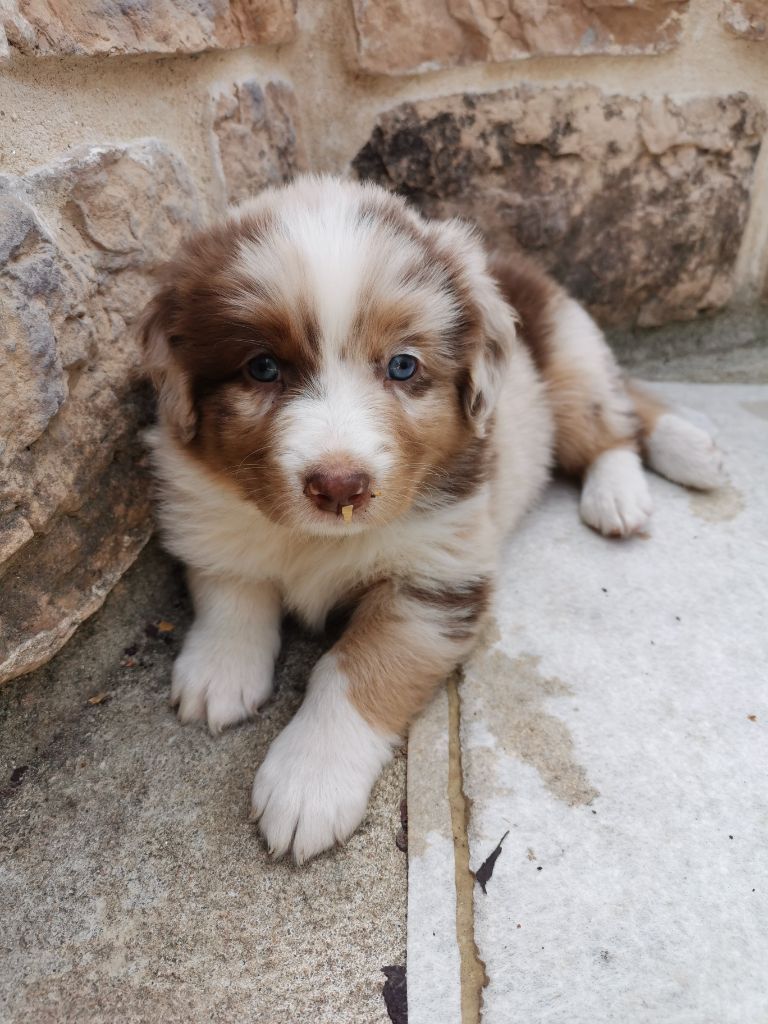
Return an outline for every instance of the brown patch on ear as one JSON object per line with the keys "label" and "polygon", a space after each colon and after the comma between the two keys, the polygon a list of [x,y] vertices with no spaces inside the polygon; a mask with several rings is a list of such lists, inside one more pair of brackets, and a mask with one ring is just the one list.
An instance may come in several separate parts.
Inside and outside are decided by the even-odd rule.
{"label": "brown patch on ear", "polygon": [[508,359],[515,343],[516,312],[505,299],[488,269],[486,254],[478,233],[467,225],[457,221],[430,224],[432,250],[443,263],[460,311],[453,333],[454,352],[463,365],[463,372],[456,382],[465,419],[478,438],[485,435],[501,389]]}
{"label": "brown patch on ear", "polygon": [[183,444],[188,444],[195,435],[197,418],[193,405],[189,379],[173,354],[173,326],[176,314],[177,301],[173,287],[164,287],[150,302],[144,312],[140,325],[140,335],[144,352],[144,366],[157,392],[159,415]]}
{"label": "brown patch on ear", "polygon": [[475,353],[460,388],[463,409],[466,418],[478,438],[485,438],[502,386],[510,349],[514,341],[514,313],[500,297],[492,296],[485,302],[481,320],[480,334]]}

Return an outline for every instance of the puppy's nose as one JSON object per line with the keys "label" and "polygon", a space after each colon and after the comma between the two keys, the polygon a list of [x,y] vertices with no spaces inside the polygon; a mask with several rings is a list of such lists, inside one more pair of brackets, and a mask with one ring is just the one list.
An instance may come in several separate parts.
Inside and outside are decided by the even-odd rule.
{"label": "puppy's nose", "polygon": [[345,506],[351,506],[357,510],[364,508],[370,500],[370,477],[361,471],[320,471],[312,472],[306,479],[304,492],[320,510],[337,513]]}

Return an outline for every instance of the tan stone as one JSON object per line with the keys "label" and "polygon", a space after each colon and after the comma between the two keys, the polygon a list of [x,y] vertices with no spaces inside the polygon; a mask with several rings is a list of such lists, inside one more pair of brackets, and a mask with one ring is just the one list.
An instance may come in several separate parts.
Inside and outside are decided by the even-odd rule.
{"label": "tan stone", "polygon": [[250,79],[233,85],[215,97],[213,124],[215,141],[228,202],[240,201],[268,186],[277,185],[287,180],[300,171],[307,169],[307,160],[298,129],[298,116],[295,96],[290,86],[281,82],[270,82],[263,88],[257,80]]}
{"label": "tan stone", "polygon": [[128,324],[142,308],[152,287],[151,266],[172,254],[183,233],[197,223],[199,200],[183,164],[161,143],[152,142],[84,150],[22,178],[0,177],[0,462],[0,681],[28,670],[52,654],[83,618],[95,609],[150,533],[149,489],[136,432],[150,417],[147,389],[138,383],[139,346]]}
{"label": "tan stone", "polygon": [[680,38],[687,0],[606,0],[542,0],[536,3],[529,0],[353,0],[360,66],[370,73],[403,74],[480,62],[496,62],[535,56],[601,54],[649,54],[665,52],[675,46]]}
{"label": "tan stone", "polygon": [[382,115],[368,142],[352,162],[358,177],[371,178],[410,197],[430,217],[459,215],[478,223],[492,246],[511,253],[517,244],[532,253],[606,325],[657,325],[672,320],[686,320],[726,305],[732,296],[734,267],[748,211],[753,168],[767,119],[760,105],[743,93],[683,100],[607,95],[592,87],[548,88],[524,86],[486,95],[466,94],[402,105]]}
{"label": "tan stone", "polygon": [[720,19],[726,31],[735,36],[751,40],[768,40],[768,0],[724,0],[721,10]]}
{"label": "tan stone", "polygon": [[4,27],[8,45],[24,53],[43,55],[79,55],[142,53],[191,53],[220,48],[235,48],[255,44],[283,44],[294,37],[296,28],[294,0],[215,0],[203,4],[195,0],[154,0],[147,4],[124,3],[119,0],[102,0],[97,4],[88,4],[80,0],[6,0],[0,7],[0,41]]}

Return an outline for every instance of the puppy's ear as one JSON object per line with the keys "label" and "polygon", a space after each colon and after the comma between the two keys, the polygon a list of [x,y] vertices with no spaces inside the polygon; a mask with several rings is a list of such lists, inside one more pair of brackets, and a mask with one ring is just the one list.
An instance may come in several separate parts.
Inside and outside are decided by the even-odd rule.
{"label": "puppy's ear", "polygon": [[476,335],[466,378],[462,385],[462,402],[465,414],[479,437],[484,436],[502,387],[506,368],[515,342],[517,317],[515,311],[505,300],[489,271],[485,249],[477,231],[458,219],[435,225],[439,245],[457,268],[462,287],[467,296],[468,312],[471,319],[479,320],[479,330]]}
{"label": "puppy's ear", "polygon": [[166,286],[159,291],[149,303],[142,316],[139,329],[144,352],[144,365],[157,393],[159,416],[183,444],[189,443],[196,434],[197,418],[192,399],[189,380],[174,351],[174,343],[180,339],[173,333],[178,306],[177,298],[173,286]]}

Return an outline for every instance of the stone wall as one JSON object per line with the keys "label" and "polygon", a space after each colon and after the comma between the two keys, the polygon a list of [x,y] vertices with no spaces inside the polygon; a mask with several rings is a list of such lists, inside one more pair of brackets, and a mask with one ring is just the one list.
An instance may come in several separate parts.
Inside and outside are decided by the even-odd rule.
{"label": "stone wall", "polygon": [[768,0],[303,0],[149,0],[145,3],[5,0],[0,10],[0,682],[45,661],[102,601],[151,532],[150,492],[138,431],[151,415],[151,401],[138,373],[138,345],[131,327],[151,288],[153,266],[171,254],[183,233],[215,216],[226,204],[308,168],[371,178],[406,194],[428,214],[470,216],[502,250],[518,244],[535,253],[607,325],[652,326],[760,304],[768,288],[768,147],[762,146],[768,103]]}

